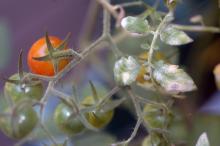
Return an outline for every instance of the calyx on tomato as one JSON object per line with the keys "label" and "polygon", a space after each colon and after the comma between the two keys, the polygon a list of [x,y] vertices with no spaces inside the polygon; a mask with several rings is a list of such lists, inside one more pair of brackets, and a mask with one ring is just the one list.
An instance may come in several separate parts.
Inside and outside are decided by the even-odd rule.
{"label": "calyx on tomato", "polygon": [[[96,110],[91,112],[85,113],[85,115],[89,123],[96,128],[102,128],[104,127],[111,122],[112,119],[114,114],[114,110],[113,109],[106,111],[104,111],[100,109],[96,109]],[[91,91],[92,89],[93,96],[89,96],[85,97],[83,101],[82,100],[82,105],[85,106],[85,107],[94,105],[94,104],[99,102],[102,98],[100,98],[97,94],[96,88],[95,87],[91,81],[90,80]],[[110,100],[109,102],[111,102]]]}
{"label": "calyx on tomato", "polygon": [[36,79],[23,79],[26,74],[27,73],[23,72],[22,63],[22,51],[21,51],[19,56],[18,73],[13,74],[9,79],[4,79],[6,82],[4,86],[4,95],[12,100],[11,102],[18,102],[24,99],[40,100],[42,98],[44,90],[43,91],[43,86],[42,82]]}
{"label": "calyx on tomato", "polygon": [[70,48],[69,50],[67,47],[67,41],[69,40],[70,36],[70,34],[69,33],[63,41],[57,37],[53,36],[49,36],[47,32],[46,31],[46,35],[35,42],[30,49],[28,53],[28,65],[31,71],[34,73],[47,76],[52,76],[54,75],[63,69],[70,61],[70,59],[74,56],[70,53],[72,52]]}

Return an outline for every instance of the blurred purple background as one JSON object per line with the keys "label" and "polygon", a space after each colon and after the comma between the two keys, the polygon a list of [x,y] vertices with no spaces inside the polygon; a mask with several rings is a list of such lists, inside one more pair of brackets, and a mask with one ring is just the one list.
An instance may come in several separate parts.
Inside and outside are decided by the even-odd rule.
{"label": "blurred purple background", "polygon": [[87,7],[90,0],[81,0],[79,1],[73,0],[21,0],[17,1],[11,0],[0,0],[0,23],[5,23],[9,31],[10,47],[11,51],[9,61],[6,67],[0,71],[5,74],[10,74],[16,71],[14,63],[15,64],[17,61],[19,49],[23,49],[26,54],[27,51],[36,40],[44,35],[45,31],[48,31],[50,35],[55,35],[64,38],[67,33],[71,31],[72,35],[70,46],[75,46],[80,32],[83,25],[84,17],[86,14]]}

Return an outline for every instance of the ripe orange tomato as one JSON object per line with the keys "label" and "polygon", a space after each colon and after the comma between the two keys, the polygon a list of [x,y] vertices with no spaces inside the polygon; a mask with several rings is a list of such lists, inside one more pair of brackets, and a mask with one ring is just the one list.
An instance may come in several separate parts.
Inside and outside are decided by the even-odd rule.
{"label": "ripe orange tomato", "polygon": [[[52,61],[40,61],[33,59],[33,57],[37,58],[38,57],[42,57],[47,55],[48,53],[47,45],[46,42],[46,38],[44,37],[42,37],[33,44],[28,53],[28,65],[30,69],[33,73],[48,76],[52,76],[56,73],[54,73],[54,69]],[[59,46],[61,44],[62,40],[57,37],[53,36],[49,36],[49,39],[53,47],[55,48]],[[58,71],[62,70],[69,62],[71,60],[67,59],[63,59],[59,61],[58,66]],[[65,49],[67,49],[66,47]]]}

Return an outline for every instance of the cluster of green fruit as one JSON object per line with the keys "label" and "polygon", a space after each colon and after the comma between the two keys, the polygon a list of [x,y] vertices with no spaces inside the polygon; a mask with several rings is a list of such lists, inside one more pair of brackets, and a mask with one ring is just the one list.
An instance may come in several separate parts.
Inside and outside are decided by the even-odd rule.
{"label": "cluster of green fruit", "polygon": [[[15,139],[20,139],[24,138],[30,134],[35,128],[40,121],[37,112],[34,108],[35,103],[40,103],[44,95],[44,89],[43,82],[37,79],[30,79],[25,76],[27,73],[23,72],[22,65],[22,50],[19,58],[19,67],[18,72],[7,79],[4,88],[4,95],[7,101],[8,107],[2,112],[4,116],[0,117],[0,127],[3,133],[9,137]],[[48,48],[52,46],[55,52],[57,50],[67,49],[66,42],[67,40],[63,41],[58,38],[53,36],[48,36],[46,33],[46,37],[41,38],[36,42],[33,45],[30,49],[28,55],[28,64],[31,71],[36,74],[40,75],[49,76],[55,76],[54,65],[52,60],[41,60],[35,59],[46,56],[50,53]],[[80,133],[86,128],[82,122],[78,117],[74,108],[65,102],[61,102],[56,108],[54,115],[54,120],[58,128],[64,133],[70,136]],[[111,120],[113,116],[114,112],[113,110],[105,111],[98,109],[97,110],[88,112],[84,114],[89,123],[95,128],[100,129],[106,126]],[[81,102],[81,106],[86,108],[93,105],[97,102],[101,100],[101,98],[96,99],[92,96],[88,96]],[[60,59],[58,65],[58,71],[60,71],[69,63],[70,59]]]}

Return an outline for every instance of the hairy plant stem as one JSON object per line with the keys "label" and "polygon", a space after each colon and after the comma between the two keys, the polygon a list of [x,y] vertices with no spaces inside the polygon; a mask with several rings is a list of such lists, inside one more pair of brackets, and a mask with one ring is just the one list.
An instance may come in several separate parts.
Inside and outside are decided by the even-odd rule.
{"label": "hairy plant stem", "polygon": [[193,26],[182,25],[172,24],[172,26],[180,30],[187,31],[189,31],[193,32],[191,31],[198,32],[209,32],[216,33],[220,33],[220,28],[208,26],[199,26],[191,25]]}
{"label": "hairy plant stem", "polygon": [[103,97],[99,101],[99,102],[89,107],[84,107],[78,106],[81,104],[77,98],[76,100],[76,97],[71,95],[71,96],[64,93],[55,89],[52,90],[52,93],[60,98],[64,100],[71,99],[75,98],[74,99],[75,102],[73,106],[75,106],[73,110],[76,111],[75,116],[76,116],[80,113],[84,114],[90,111],[95,111],[95,110],[103,107],[104,105],[105,107],[106,102],[115,94],[121,90],[121,88],[117,86],[115,87],[111,90]]}
{"label": "hairy plant stem", "polygon": [[14,146],[21,146],[26,142],[32,139],[33,132],[31,133],[22,139],[20,140],[16,143],[15,144]]}
{"label": "hairy plant stem", "polygon": [[95,0],[102,5],[104,9],[104,11],[109,11],[106,13],[109,13],[110,12],[116,19],[118,15],[117,13],[114,9],[114,8],[109,2],[109,0]]}
{"label": "hairy plant stem", "polygon": [[163,19],[157,28],[153,35],[153,40],[152,40],[148,54],[149,54],[148,56],[148,60],[149,70],[150,76],[152,83],[154,83],[153,74],[153,66],[152,62],[154,53],[154,51],[156,44],[158,38],[160,33],[162,30],[164,26],[164,24],[165,26],[172,15],[172,12],[169,12]]}
{"label": "hairy plant stem", "polygon": [[58,146],[58,143],[57,143],[55,138],[53,137],[45,126],[41,121],[40,124],[40,125],[42,129],[45,133],[51,140],[52,143],[56,146]]}
{"label": "hairy plant stem", "polygon": [[111,35],[108,35],[108,39],[109,45],[113,52],[117,60],[118,58],[123,56],[122,52],[120,51],[118,47],[115,43]]}
{"label": "hairy plant stem", "polygon": [[111,30],[111,16],[108,11],[108,9],[106,9],[105,5],[109,7],[112,5],[109,4],[110,0],[98,0],[97,1],[102,3],[100,4],[102,4],[104,8],[103,9],[103,36],[108,36],[106,35],[110,34]]}
{"label": "hairy plant stem", "polygon": [[125,89],[130,97],[135,108],[137,116],[137,121],[135,125],[134,129],[131,134],[129,138],[127,140],[120,142],[112,144],[110,145],[113,146],[121,146],[119,145],[125,146],[131,141],[133,140],[136,135],[139,128],[143,122],[143,117],[141,107],[140,102],[138,102],[138,101],[132,90],[130,86],[126,86],[128,87],[125,87]]}
{"label": "hairy plant stem", "polygon": [[[104,13],[103,24],[103,33],[101,37],[96,40],[96,41],[86,48],[80,53],[80,57],[72,60],[65,68],[56,75],[53,77],[47,77],[39,75],[32,74],[30,73],[23,78],[37,78],[49,81],[48,86],[45,92],[44,96],[41,101],[42,104],[40,112],[40,117],[42,123],[43,116],[43,113],[45,105],[47,101],[50,91],[51,91],[57,95],[66,98],[68,97],[63,93],[56,90],[54,88],[55,83],[61,78],[65,75],[83,60],[91,53],[92,49],[93,49],[102,42],[107,40],[105,39],[111,40],[109,39],[110,33],[110,15],[108,11],[104,9],[103,15]],[[79,116],[80,120],[84,123],[84,125],[90,129],[94,130],[98,130],[97,129],[90,125],[83,114],[80,112],[79,111]],[[78,105],[75,102],[75,108],[79,109]],[[114,90],[115,93],[118,90]],[[112,42],[111,42],[112,44],[114,43]],[[100,105],[102,103],[101,101]],[[94,108],[96,107],[95,105]]]}
{"label": "hairy plant stem", "polygon": [[[20,75],[22,81],[26,79],[34,78],[43,80],[48,81],[48,85],[44,94],[40,102],[36,102],[35,104],[40,106],[40,120],[39,124],[43,130],[51,140],[53,144],[57,145],[55,138],[53,137],[43,123],[43,113],[46,105],[48,101],[49,95],[51,93],[67,103],[72,107],[73,113],[71,116],[77,116],[84,126],[91,130],[97,131],[98,129],[91,125],[86,119],[85,114],[86,113],[97,110],[101,110],[107,103],[111,97],[122,89],[125,89],[129,96],[135,108],[137,116],[137,121],[133,131],[129,138],[126,140],[118,143],[112,144],[112,146],[119,145],[127,145],[130,141],[134,139],[141,124],[143,124],[149,132],[154,132],[167,133],[166,129],[159,129],[155,128],[153,129],[148,127],[148,123],[143,119],[143,115],[142,111],[141,104],[150,103],[164,108],[168,108],[163,106],[163,104],[152,101],[139,97],[133,93],[131,86],[123,87],[115,86],[112,90],[107,93],[103,98],[93,105],[86,107],[81,106],[80,101],[76,95],[68,95],[65,93],[58,90],[54,87],[59,80],[64,77],[67,73],[73,69],[80,63],[88,57],[95,49],[100,48],[101,44],[105,42],[108,46],[113,52],[117,58],[123,56],[116,43],[118,41],[115,41],[111,34],[111,14],[116,20],[119,16],[116,8],[122,7],[126,7],[135,6],[143,4],[148,9],[143,16],[145,17],[151,14],[155,9],[141,1],[133,2],[123,3],[116,5],[112,5],[109,0],[96,0],[103,8],[103,26],[102,35],[87,47],[79,52],[70,49],[62,52],[63,53],[52,54],[56,57],[60,57],[67,56],[72,58],[71,62],[62,70],[58,73],[57,64],[59,60],[54,59],[52,60],[55,70],[55,76],[51,77],[29,73],[21,76],[21,70],[19,71]],[[147,63],[149,66],[150,78],[152,82],[156,86],[157,86],[153,78],[153,59],[155,46],[160,33],[164,27],[170,20],[170,16],[172,16],[172,12],[167,13],[163,19],[153,34],[153,38],[150,46],[148,59]],[[214,32],[219,33],[220,29],[215,27],[201,26],[189,26],[172,24],[175,28],[187,31],[195,31]],[[118,40],[125,37],[126,34],[118,36]],[[123,102],[126,98],[122,98],[117,104],[118,105]],[[30,138],[29,134],[22,142]],[[88,31],[90,36],[91,32],[92,31]]]}
{"label": "hairy plant stem", "polygon": [[74,58],[62,71],[61,71],[55,76],[54,80],[56,80],[56,81],[63,77],[65,75],[77,65],[87,57],[94,48],[102,42],[104,41],[104,37],[103,36],[99,38],[93,43],[88,47],[83,50],[82,53],[80,53],[82,57],[75,60]]}
{"label": "hairy plant stem", "polygon": [[133,2],[127,2],[119,4],[119,5],[123,7],[127,7],[140,6],[144,4],[144,2],[142,1],[137,1]]}
{"label": "hairy plant stem", "polygon": [[66,94],[55,89],[53,89],[51,90],[53,94],[59,97],[64,100],[71,99],[73,99],[73,105],[69,105],[73,107],[73,111],[76,111],[71,115],[75,117],[77,116],[84,125],[86,127],[91,130],[96,131],[100,130],[96,128],[89,123],[85,117],[85,115],[84,114],[88,112],[95,111],[95,110],[100,108],[105,105],[105,102],[116,93],[121,89],[118,87],[116,87],[114,88],[96,104],[93,106],[88,107],[90,108],[82,108],[81,110],[80,106],[81,104],[77,98],[76,100],[76,97],[72,95],[73,96],[70,96]]}
{"label": "hairy plant stem", "polygon": [[85,127],[89,129],[94,131],[98,131],[98,129],[93,126],[89,123],[85,117],[85,115],[81,112],[80,111],[80,103],[77,102],[76,97],[75,97],[72,95],[71,97],[68,95],[55,89],[52,90],[53,94],[54,94],[59,97],[61,97],[67,100],[68,99],[73,99],[71,100],[73,104],[70,106],[74,109],[72,110],[75,111],[73,115],[74,116],[78,116],[78,117],[82,123],[83,123]]}
{"label": "hairy plant stem", "polygon": [[53,88],[51,91],[52,93],[53,94],[62,100],[66,102],[63,103],[68,104],[68,106],[74,107],[73,111],[76,111],[74,112],[79,113],[79,109],[77,104],[75,100],[70,100],[76,97],[71,98],[69,95],[68,95],[64,93]]}

